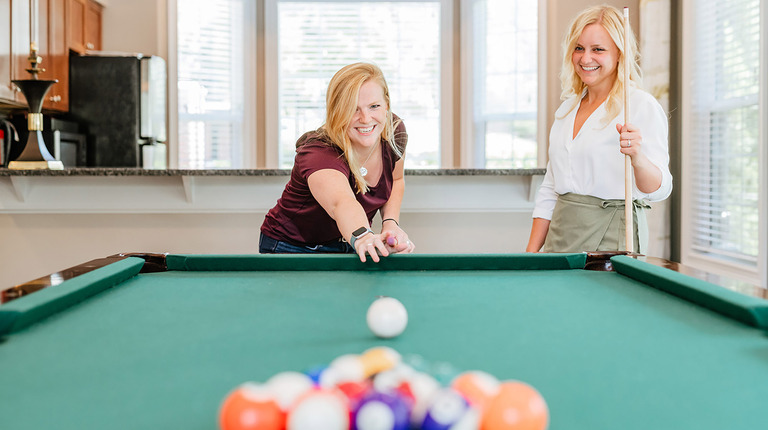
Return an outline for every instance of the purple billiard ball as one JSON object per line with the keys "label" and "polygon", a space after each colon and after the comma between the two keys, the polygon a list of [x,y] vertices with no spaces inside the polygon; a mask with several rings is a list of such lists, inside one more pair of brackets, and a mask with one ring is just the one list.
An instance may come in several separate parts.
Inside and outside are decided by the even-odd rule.
{"label": "purple billiard ball", "polygon": [[352,429],[357,430],[381,429],[402,430],[408,430],[410,425],[410,414],[411,406],[405,398],[395,393],[385,393],[374,391],[368,394],[358,403],[353,415]]}
{"label": "purple billiard ball", "polygon": [[450,388],[444,388],[436,393],[430,401],[426,416],[421,424],[420,428],[424,430],[447,430],[460,421],[469,410],[469,406],[466,400],[456,391]]}

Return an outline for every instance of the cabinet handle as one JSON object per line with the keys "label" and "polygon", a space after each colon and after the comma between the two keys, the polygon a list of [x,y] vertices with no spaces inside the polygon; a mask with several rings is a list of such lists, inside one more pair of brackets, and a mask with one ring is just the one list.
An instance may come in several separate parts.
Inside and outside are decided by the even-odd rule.
{"label": "cabinet handle", "polygon": [[88,42],[87,44],[86,42],[86,48],[89,50],[93,50],[95,47],[93,43]]}
{"label": "cabinet handle", "polygon": [[54,102],[52,103],[57,103],[61,101],[61,97],[60,95],[57,95],[49,97],[49,101]]}

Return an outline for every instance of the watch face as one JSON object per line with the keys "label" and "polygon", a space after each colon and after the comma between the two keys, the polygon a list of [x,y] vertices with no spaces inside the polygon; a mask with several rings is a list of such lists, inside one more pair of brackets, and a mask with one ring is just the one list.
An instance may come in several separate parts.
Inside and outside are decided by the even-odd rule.
{"label": "watch face", "polygon": [[353,236],[357,237],[361,235],[366,232],[367,232],[368,229],[365,227],[360,227],[352,233],[353,235]]}

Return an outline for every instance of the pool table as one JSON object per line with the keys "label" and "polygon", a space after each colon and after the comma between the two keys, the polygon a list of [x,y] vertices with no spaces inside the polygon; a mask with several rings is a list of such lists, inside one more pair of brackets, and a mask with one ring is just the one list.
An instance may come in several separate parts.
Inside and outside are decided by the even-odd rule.
{"label": "pool table", "polygon": [[[216,429],[218,408],[227,393],[244,381],[264,381],[279,371],[311,369],[328,363],[337,356],[383,345],[396,349],[404,359],[446,383],[461,370],[484,370],[502,380],[521,380],[537,388],[549,405],[551,429],[752,429],[768,427],[768,300],[744,295],[648,262],[644,257],[621,255],[598,261],[586,254],[445,255],[393,255],[377,263],[362,263],[353,255],[160,255],[114,255],[48,278],[49,286],[32,293],[16,287],[4,291],[0,312],[0,422],[2,429]],[[408,308],[409,324],[402,336],[380,340],[367,329],[364,316],[370,303],[381,294],[397,298]]]}

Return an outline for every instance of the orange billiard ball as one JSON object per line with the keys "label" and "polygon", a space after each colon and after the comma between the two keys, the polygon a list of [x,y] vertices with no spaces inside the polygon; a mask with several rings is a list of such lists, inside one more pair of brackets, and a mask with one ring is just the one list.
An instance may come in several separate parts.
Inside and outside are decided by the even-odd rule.
{"label": "orange billiard ball", "polygon": [[472,407],[482,411],[486,409],[491,400],[498,394],[500,383],[496,377],[484,371],[475,370],[464,372],[457,376],[451,383],[451,387],[462,395]]}
{"label": "orange billiard ball", "polygon": [[498,392],[488,403],[481,420],[481,428],[491,430],[543,430],[547,428],[549,419],[548,407],[542,395],[533,387],[525,383],[517,381],[505,381],[500,384]]}
{"label": "orange billiard ball", "polygon": [[269,393],[264,386],[254,383],[244,383],[228,394],[220,408],[219,415],[219,425],[222,430],[280,430],[285,428],[285,416],[275,400]]}

